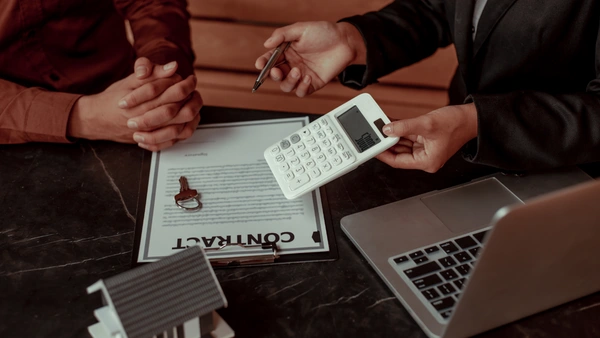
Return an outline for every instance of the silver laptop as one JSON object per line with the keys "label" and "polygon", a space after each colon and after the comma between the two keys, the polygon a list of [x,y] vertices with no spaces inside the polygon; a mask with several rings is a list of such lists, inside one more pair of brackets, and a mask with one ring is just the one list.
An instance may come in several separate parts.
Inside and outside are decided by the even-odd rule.
{"label": "silver laptop", "polygon": [[464,337],[474,335],[549,308],[600,290],[600,259],[595,255],[600,239],[600,181],[595,181],[578,168],[529,175],[522,177],[494,175],[448,189],[424,194],[347,216],[341,220],[342,229],[381,277],[429,337]]}

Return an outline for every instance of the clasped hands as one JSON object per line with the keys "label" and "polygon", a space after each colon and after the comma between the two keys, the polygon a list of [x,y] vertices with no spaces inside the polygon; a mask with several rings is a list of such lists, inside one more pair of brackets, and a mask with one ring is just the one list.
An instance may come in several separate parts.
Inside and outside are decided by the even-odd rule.
{"label": "clasped hands", "polygon": [[176,72],[177,63],[173,62],[162,65],[156,65],[143,57],[137,60],[134,67],[134,73],[123,79],[116,82],[100,93],[79,98],[72,108],[67,134],[72,137],[79,138],[109,140],[126,143],[137,143],[140,147],[152,151],[157,151],[171,146],[177,142],[188,138],[192,135],[200,120],[199,112],[202,105],[202,98],[196,89],[196,78],[192,75],[183,80]]}
{"label": "clasped hands", "polygon": [[[271,70],[270,75],[272,80],[280,83],[280,89],[285,92],[293,92],[300,97],[311,94],[323,87],[351,64],[366,64],[366,47],[361,34],[353,25],[345,22],[333,23],[323,22],[302,22],[276,29],[263,45],[270,50],[256,60],[255,67],[262,70],[275,47],[285,41],[292,41],[291,45],[284,53],[285,62]],[[383,131],[386,135],[399,137],[398,143],[376,157],[394,168],[417,169],[432,173],[437,171],[466,143],[477,136],[477,113],[474,103],[442,107],[422,116],[395,121],[383,127]]]}

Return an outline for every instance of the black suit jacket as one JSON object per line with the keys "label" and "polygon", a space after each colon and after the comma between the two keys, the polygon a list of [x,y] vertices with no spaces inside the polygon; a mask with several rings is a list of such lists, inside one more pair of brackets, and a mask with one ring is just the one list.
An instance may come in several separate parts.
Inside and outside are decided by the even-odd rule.
{"label": "black suit jacket", "polygon": [[342,83],[359,89],[395,70],[414,63],[432,54],[440,47],[455,43],[459,66],[450,88],[450,104],[474,101],[478,114],[478,137],[463,147],[464,157],[471,161],[511,170],[536,169],[600,161],[600,0],[488,0],[479,21],[475,38],[472,37],[473,0],[397,0],[379,11],[344,19],[357,27],[363,36],[367,47],[367,66],[361,70],[351,66],[339,75]]}

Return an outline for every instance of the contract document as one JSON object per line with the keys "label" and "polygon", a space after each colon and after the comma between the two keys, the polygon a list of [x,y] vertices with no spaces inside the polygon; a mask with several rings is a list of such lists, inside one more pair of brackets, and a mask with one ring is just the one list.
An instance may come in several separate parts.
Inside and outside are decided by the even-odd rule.
{"label": "contract document", "polygon": [[[321,193],[318,189],[297,199],[287,200],[281,191],[263,156],[264,150],[275,141],[281,139],[309,123],[308,117],[200,125],[192,137],[165,150],[152,153],[142,221],[138,219],[137,230],[137,263],[152,262],[194,245],[201,245],[210,259],[255,255],[265,251],[260,245],[267,243],[276,248],[277,254],[281,256],[328,252],[331,248],[325,221]],[[187,211],[176,206],[174,196],[180,192],[180,176],[186,177],[189,188],[198,191],[201,208],[195,211]]]}

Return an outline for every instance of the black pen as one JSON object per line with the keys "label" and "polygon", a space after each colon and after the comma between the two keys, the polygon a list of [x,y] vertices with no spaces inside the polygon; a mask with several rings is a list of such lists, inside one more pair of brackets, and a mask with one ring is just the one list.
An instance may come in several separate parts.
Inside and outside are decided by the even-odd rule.
{"label": "black pen", "polygon": [[252,93],[254,93],[262,84],[269,74],[271,69],[281,63],[277,63],[280,56],[283,55],[286,50],[290,47],[291,42],[286,42],[284,41],[276,48],[268,61],[264,67],[261,71],[253,86]]}

